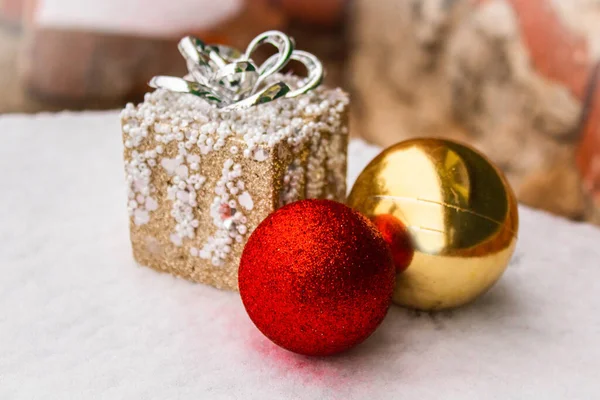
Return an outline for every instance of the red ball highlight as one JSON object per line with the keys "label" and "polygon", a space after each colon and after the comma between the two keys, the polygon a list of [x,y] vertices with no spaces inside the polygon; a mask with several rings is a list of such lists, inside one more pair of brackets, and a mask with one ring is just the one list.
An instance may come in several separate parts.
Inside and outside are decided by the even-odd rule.
{"label": "red ball highlight", "polygon": [[379,230],[390,248],[396,269],[397,273],[403,272],[410,264],[414,255],[414,249],[409,232],[403,223],[394,216],[390,214],[382,214],[372,218],[371,220]]}
{"label": "red ball highlight", "polygon": [[239,287],[242,300],[250,318],[261,332],[277,345],[294,352],[306,355],[323,356],[342,352],[364,341],[382,322],[391,303],[395,282],[395,269],[388,246],[376,227],[366,218],[343,204],[327,200],[302,200],[283,207],[266,218],[251,235],[242,254],[239,270]]}

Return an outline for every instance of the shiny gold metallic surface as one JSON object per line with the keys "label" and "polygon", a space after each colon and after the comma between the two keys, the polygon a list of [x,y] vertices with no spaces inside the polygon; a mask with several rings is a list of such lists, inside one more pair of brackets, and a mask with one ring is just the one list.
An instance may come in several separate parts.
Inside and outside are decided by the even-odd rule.
{"label": "shiny gold metallic surface", "polygon": [[389,213],[400,220],[407,228],[414,247],[414,257],[406,270],[398,275],[394,301],[400,305],[423,310],[439,310],[463,305],[486,291],[498,280],[508,265],[517,241],[518,211],[515,196],[502,173],[477,151],[462,144],[450,140],[428,138],[405,141],[386,149],[366,167],[358,178],[348,199],[348,205],[371,217]]}

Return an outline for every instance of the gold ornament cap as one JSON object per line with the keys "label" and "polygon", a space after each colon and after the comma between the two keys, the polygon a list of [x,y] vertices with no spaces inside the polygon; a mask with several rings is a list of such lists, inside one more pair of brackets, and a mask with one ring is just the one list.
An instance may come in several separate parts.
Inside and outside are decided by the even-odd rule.
{"label": "gold ornament cap", "polygon": [[425,138],[404,141],[386,149],[363,170],[352,189],[347,204],[371,218],[383,215],[394,216],[406,227],[414,250],[412,261],[405,271],[398,274],[394,302],[400,305],[423,310],[436,310],[456,307],[469,302],[485,292],[501,277],[509,262],[516,244],[518,227],[518,210],[515,196],[503,174],[482,154],[469,146],[446,139]]}

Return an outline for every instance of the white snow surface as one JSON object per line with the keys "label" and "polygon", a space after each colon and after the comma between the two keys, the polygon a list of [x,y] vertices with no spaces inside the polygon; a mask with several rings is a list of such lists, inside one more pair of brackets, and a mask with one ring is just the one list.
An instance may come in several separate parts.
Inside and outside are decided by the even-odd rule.
{"label": "white snow surface", "polygon": [[[521,206],[520,240],[512,263],[499,283],[475,303],[453,311],[429,314],[392,307],[384,323],[366,342],[347,353],[329,358],[306,358],[280,349],[259,333],[245,313],[238,293],[221,291],[137,266],[131,254],[118,112],[0,116],[0,188],[0,399],[509,399],[596,399],[600,390],[600,230],[590,225],[572,222]],[[349,178],[351,182],[379,149],[354,139],[350,145]]]}

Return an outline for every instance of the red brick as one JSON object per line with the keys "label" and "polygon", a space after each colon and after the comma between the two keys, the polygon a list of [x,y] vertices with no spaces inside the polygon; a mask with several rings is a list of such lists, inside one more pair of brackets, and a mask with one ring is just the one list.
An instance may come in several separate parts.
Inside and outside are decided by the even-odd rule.
{"label": "red brick", "polygon": [[14,22],[20,22],[22,17],[23,12],[25,7],[25,0],[0,0],[0,15],[3,19]]}
{"label": "red brick", "polygon": [[578,148],[577,157],[577,165],[583,177],[583,186],[585,191],[594,198],[596,207],[600,210],[600,67],[595,77],[594,88],[590,98],[590,102],[582,128],[582,139]]}
{"label": "red brick", "polygon": [[[586,39],[571,29],[562,21],[560,16],[548,0],[504,0],[511,4],[517,15],[522,36],[531,58],[535,70],[548,79],[563,84],[579,99],[583,99],[591,71],[592,64]],[[474,0],[476,4],[486,3],[491,0]]]}

